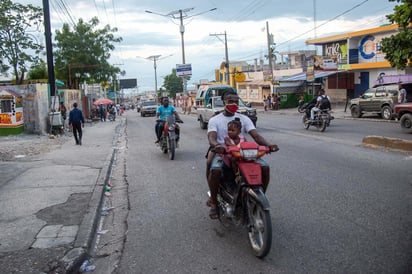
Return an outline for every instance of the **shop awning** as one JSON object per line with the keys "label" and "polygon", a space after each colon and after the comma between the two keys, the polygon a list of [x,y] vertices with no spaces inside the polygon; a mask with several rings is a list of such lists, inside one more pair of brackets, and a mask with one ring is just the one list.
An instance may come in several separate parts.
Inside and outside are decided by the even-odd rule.
{"label": "shop awning", "polygon": [[[279,79],[280,82],[293,81],[305,81],[306,79],[306,72],[302,72],[297,74],[281,78],[282,79]],[[319,78],[326,77],[340,72],[342,71],[316,71],[315,74],[315,78]]]}

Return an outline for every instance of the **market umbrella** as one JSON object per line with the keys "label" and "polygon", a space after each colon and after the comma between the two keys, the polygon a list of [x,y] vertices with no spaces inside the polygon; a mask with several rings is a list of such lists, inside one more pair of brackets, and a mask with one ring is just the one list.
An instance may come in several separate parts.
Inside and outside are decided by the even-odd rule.
{"label": "market umbrella", "polygon": [[102,104],[105,105],[111,104],[115,103],[111,100],[106,98],[99,98],[101,99],[97,99],[96,102],[95,100],[93,104],[97,106]]}

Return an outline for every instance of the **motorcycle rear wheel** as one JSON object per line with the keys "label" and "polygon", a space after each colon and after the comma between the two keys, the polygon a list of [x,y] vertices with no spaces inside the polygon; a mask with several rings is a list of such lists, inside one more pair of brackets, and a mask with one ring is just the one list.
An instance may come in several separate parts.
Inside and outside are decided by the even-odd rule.
{"label": "motorcycle rear wheel", "polygon": [[249,227],[248,235],[249,237],[249,242],[256,257],[260,258],[264,258],[269,252],[271,248],[272,240],[272,230],[271,219],[269,210],[264,210],[261,204],[253,198],[249,197],[248,207]]}

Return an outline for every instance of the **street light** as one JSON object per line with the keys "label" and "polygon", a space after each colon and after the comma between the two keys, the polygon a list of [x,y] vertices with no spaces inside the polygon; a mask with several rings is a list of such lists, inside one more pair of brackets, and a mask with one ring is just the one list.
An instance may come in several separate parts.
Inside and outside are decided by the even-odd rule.
{"label": "street light", "polygon": [[[169,57],[173,55],[174,54],[170,54],[170,55],[165,56],[161,58],[160,59],[161,55],[153,55],[146,58],[143,59],[145,59],[153,61],[153,65],[155,74],[155,92],[157,95],[157,62],[164,59]],[[137,58],[142,58],[139,56],[137,56]]]}
{"label": "street light", "polygon": [[[181,35],[182,55],[182,64],[186,64],[185,60],[184,41],[184,35],[185,27],[184,29],[183,19],[187,19],[196,16],[212,11],[216,10],[218,8],[213,8],[209,10],[198,13],[190,16],[187,13],[195,8],[188,8],[184,9],[180,9],[175,11],[170,12],[167,14],[163,14],[147,10],[144,12],[159,15],[165,17],[169,17],[173,19],[180,19],[180,31]],[[179,16],[175,15],[179,14]]]}
{"label": "street light", "polygon": [[[212,11],[216,10],[218,8],[213,8],[209,10],[205,11],[189,16],[188,12],[192,11],[195,8],[188,8],[184,9],[181,9],[170,12],[167,14],[163,14],[147,10],[144,12],[159,15],[165,17],[169,17],[173,19],[180,19],[180,31],[181,35],[182,55],[182,64],[186,64],[185,60],[184,39],[184,35],[185,27],[184,29],[183,19],[187,19],[196,16]],[[186,78],[182,76],[183,80],[183,93],[187,95],[186,86]],[[179,16],[176,15],[178,14]]]}

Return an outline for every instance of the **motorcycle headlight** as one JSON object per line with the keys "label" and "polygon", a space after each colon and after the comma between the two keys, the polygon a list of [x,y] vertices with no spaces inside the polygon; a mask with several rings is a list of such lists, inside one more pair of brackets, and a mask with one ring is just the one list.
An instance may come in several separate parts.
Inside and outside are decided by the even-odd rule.
{"label": "motorcycle headlight", "polygon": [[243,159],[248,160],[256,160],[258,157],[258,149],[248,149],[244,150],[241,150],[241,155]]}
{"label": "motorcycle headlight", "polygon": [[170,125],[168,128],[169,131],[174,131],[175,128],[174,125]]}

